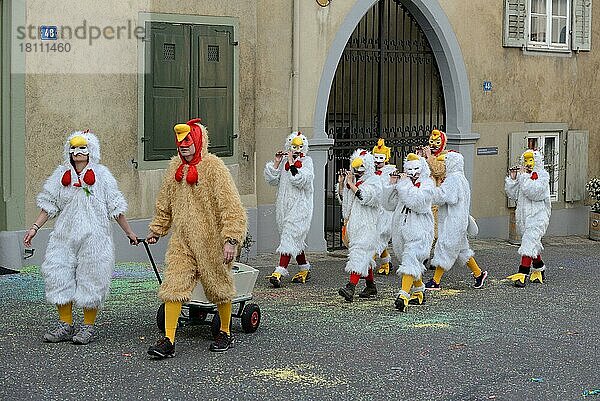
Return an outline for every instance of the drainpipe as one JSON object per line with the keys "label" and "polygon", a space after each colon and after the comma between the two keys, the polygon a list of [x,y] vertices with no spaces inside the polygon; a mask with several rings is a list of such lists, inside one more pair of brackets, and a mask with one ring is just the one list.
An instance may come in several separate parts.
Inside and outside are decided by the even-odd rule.
{"label": "drainpipe", "polygon": [[292,78],[292,131],[297,131],[299,123],[299,68],[300,62],[299,58],[300,54],[299,36],[300,22],[300,0],[294,0],[293,7],[293,39],[292,70],[291,74]]}

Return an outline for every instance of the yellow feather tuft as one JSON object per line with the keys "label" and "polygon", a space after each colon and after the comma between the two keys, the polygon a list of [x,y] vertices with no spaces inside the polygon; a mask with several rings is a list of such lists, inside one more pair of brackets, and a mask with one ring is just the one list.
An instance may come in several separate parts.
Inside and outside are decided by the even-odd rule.
{"label": "yellow feather tuft", "polygon": [[408,161],[412,161],[419,160],[419,159],[418,155],[417,155],[413,153],[409,153],[407,156],[407,159]]}

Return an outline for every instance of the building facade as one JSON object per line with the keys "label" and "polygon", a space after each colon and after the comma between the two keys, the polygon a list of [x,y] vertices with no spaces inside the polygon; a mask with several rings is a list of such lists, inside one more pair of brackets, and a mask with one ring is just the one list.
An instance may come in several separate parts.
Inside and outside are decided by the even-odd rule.
{"label": "building facade", "polygon": [[[315,163],[315,206],[308,243],[311,250],[323,251],[337,247],[339,213],[331,201],[332,177],[352,147],[372,147],[381,135],[393,146],[395,162],[424,141],[432,128],[440,128],[448,134],[449,146],[463,153],[472,189],[472,214],[478,221],[481,237],[508,238],[511,207],[502,191],[506,170],[526,147],[542,148],[552,176],[553,213],[548,235],[587,234],[589,208],[584,205],[584,184],[589,177],[600,175],[600,136],[596,132],[600,115],[594,108],[599,98],[596,72],[600,63],[598,30],[593,25],[600,11],[590,0],[506,0],[501,2],[475,1],[373,0],[199,1],[191,2],[137,1],[107,3],[64,1],[59,6],[40,1],[2,1],[2,162],[0,212],[0,266],[16,269],[40,260],[48,230],[41,230],[33,257],[25,253],[20,238],[38,213],[34,199],[48,175],[61,160],[62,143],[70,131],[89,128],[100,137],[104,164],[113,172],[129,203],[128,215],[140,236],[144,235],[167,161],[175,152],[171,126],[197,116],[208,126],[212,151],[223,157],[233,175],[250,217],[250,252],[274,251],[278,240],[274,220],[275,191],[263,181],[262,170],[292,130],[302,130],[310,139],[310,153]],[[118,260],[144,258],[118,244]]]}

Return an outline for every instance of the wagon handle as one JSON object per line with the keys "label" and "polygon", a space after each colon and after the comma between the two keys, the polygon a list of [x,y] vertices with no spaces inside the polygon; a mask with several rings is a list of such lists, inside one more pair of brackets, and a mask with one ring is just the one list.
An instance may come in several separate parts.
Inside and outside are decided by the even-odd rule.
{"label": "wagon handle", "polygon": [[143,243],[145,249],[150,261],[156,276],[159,284],[163,284],[161,279],[153,257],[149,248],[149,244],[147,243],[146,239],[138,238],[138,242]]}

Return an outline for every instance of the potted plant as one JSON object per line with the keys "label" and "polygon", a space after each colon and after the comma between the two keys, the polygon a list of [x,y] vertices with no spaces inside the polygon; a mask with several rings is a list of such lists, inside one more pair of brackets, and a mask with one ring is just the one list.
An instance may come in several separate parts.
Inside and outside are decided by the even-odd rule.
{"label": "potted plant", "polygon": [[590,197],[594,203],[591,205],[590,218],[589,234],[589,238],[593,240],[600,241],[600,178],[592,178],[586,185],[586,189]]}

